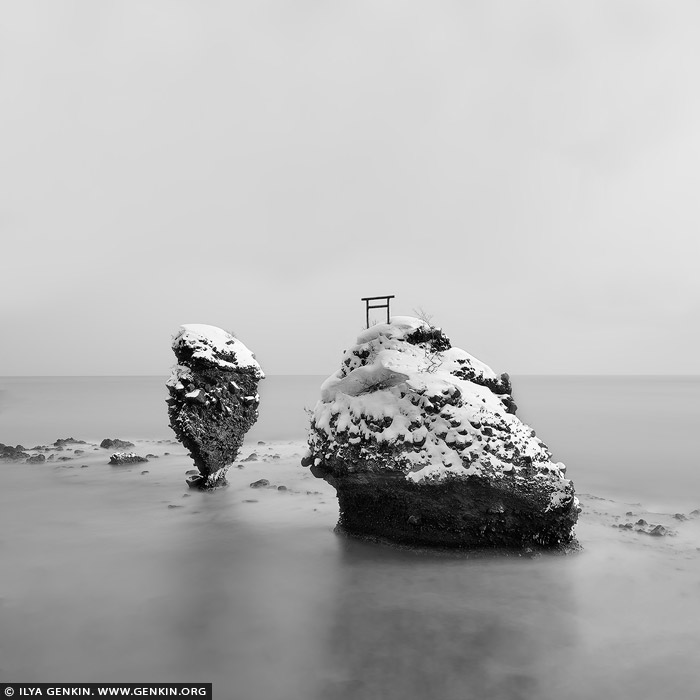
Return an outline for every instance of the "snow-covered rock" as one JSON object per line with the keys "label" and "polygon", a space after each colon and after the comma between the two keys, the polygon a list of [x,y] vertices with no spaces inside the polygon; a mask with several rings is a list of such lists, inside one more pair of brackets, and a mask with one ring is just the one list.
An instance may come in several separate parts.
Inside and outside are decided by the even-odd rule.
{"label": "snow-covered rock", "polygon": [[125,465],[137,463],[148,462],[147,458],[140,456],[132,452],[128,453],[116,452],[110,456],[109,464],[116,465]]}
{"label": "snow-covered rock", "polygon": [[202,324],[182,325],[171,346],[179,363],[173,367],[167,386],[169,392],[168,409],[170,424],[177,437],[189,451],[200,474],[188,478],[188,485],[199,488],[212,488],[226,483],[225,475],[229,465],[235,460],[246,433],[257,419],[259,398],[257,392],[258,382],[265,376],[253,355],[244,344],[222,329]]}
{"label": "snow-covered rock", "polygon": [[345,352],[340,370],[323,382],[320,400],[313,410],[304,465],[336,488],[340,507],[340,527],[351,533],[408,543],[468,547],[563,547],[573,542],[573,527],[580,511],[571,480],[565,478],[565,465],[551,461],[551,453],[531,428],[517,419],[508,374],[499,374],[463,350],[454,348],[441,330],[413,317],[393,317],[388,324],[375,325],[362,333],[355,344]]}

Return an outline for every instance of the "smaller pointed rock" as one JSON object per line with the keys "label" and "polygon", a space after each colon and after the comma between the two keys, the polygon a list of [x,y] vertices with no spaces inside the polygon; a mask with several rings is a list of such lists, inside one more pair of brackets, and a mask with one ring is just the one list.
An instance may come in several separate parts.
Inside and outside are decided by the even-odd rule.
{"label": "smaller pointed rock", "polygon": [[173,341],[172,348],[177,360],[167,384],[169,395],[167,400],[170,425],[178,439],[189,452],[199,473],[188,476],[187,483],[191,488],[208,489],[226,485],[225,473],[237,456],[245,435],[257,419],[259,398],[256,387],[264,374],[250,350],[240,341],[227,332],[217,327],[200,324],[182,325]]}

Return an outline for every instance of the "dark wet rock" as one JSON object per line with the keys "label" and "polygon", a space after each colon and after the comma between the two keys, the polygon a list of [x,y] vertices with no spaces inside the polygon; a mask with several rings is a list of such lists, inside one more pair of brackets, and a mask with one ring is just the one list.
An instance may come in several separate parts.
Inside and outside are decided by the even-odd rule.
{"label": "dark wet rock", "polygon": [[142,472],[141,470],[141,475],[145,475],[151,473],[147,470],[143,470]]}
{"label": "dark wet rock", "polygon": [[253,452],[247,457],[242,460],[244,462],[257,461],[261,458],[256,454],[258,453]]}
{"label": "dark wet rock", "polygon": [[635,514],[631,511],[629,511],[625,513],[627,514],[625,515],[629,516],[633,516]]}
{"label": "dark wet rock", "polygon": [[53,443],[55,447],[64,447],[71,444],[88,444],[82,440],[77,440],[72,437],[63,439],[58,439]]}
{"label": "dark wet rock", "polygon": [[252,488],[259,488],[268,487],[270,484],[269,480],[265,479],[260,479],[250,484],[251,489]]}
{"label": "dark wet rock", "polygon": [[361,334],[356,344],[346,351],[340,370],[325,382],[311,420],[308,451],[301,463],[336,489],[340,510],[339,527],[350,534],[416,545],[527,550],[552,549],[566,551],[576,547],[573,530],[580,509],[564,464],[552,462],[548,447],[516,417],[508,374],[499,375],[464,351],[454,348],[443,332],[416,319],[395,316],[390,324],[376,325]]}
{"label": "dark wet rock", "polygon": [[151,453],[147,453],[149,454],[146,454],[146,458],[149,459],[156,459],[159,457],[156,455]]}
{"label": "dark wet rock", "polygon": [[129,449],[135,446],[133,442],[126,441],[119,439],[105,439],[100,443],[100,447],[105,449],[124,450]]}
{"label": "dark wet rock", "polygon": [[278,492],[279,491],[287,491],[288,489],[285,485],[281,485],[277,487]]}
{"label": "dark wet rock", "polygon": [[687,521],[688,519],[689,518],[685,515],[680,513],[677,513],[673,515],[674,519],[681,521]]}
{"label": "dark wet rock", "polygon": [[257,444],[260,445],[264,445],[267,444],[263,441],[258,441]]}
{"label": "dark wet rock", "polygon": [[28,459],[31,456],[22,445],[17,445],[14,447],[0,443],[0,460],[5,461],[19,461]]}
{"label": "dark wet rock", "polygon": [[62,456],[58,458],[58,461],[71,461],[72,459],[72,457],[66,456]]}
{"label": "dark wet rock", "polygon": [[173,369],[167,384],[169,395],[167,402],[171,427],[192,458],[201,478],[187,480],[191,487],[209,489],[226,484],[226,471],[236,459],[245,435],[258,418],[258,400],[257,385],[264,375],[253,355],[241,342],[221,329],[210,326],[194,324],[182,326],[172,345],[178,363]]}
{"label": "dark wet rock", "polygon": [[49,462],[54,461],[55,459],[55,454],[50,454],[46,461]]}
{"label": "dark wet rock", "polygon": [[696,517],[700,516],[700,510],[698,509],[696,509],[690,512],[690,516],[695,517]]}
{"label": "dark wet rock", "polygon": [[74,452],[75,455],[79,455],[84,453],[84,450],[80,449],[75,449]]}
{"label": "dark wet rock", "polygon": [[39,453],[39,454],[32,455],[25,461],[29,464],[38,464],[43,463],[47,460],[44,454]]}
{"label": "dark wet rock", "polygon": [[81,465],[81,469],[83,468],[87,468],[90,466],[88,465]]}
{"label": "dark wet rock", "polygon": [[133,453],[122,453],[118,452],[111,455],[109,462],[109,464],[116,465],[122,465],[146,462],[149,462],[146,458]]}

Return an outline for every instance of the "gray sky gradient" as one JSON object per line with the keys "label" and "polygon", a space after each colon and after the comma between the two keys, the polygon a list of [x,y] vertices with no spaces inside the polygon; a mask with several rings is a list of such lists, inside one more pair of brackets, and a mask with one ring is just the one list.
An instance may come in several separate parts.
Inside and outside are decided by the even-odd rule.
{"label": "gray sky gradient", "polygon": [[267,373],[329,374],[364,324],[362,296],[394,293],[396,314],[423,307],[457,344],[498,370],[514,373],[699,373],[700,257],[700,7],[696,2],[638,0],[495,2],[384,0],[346,2],[310,0],[189,1],[3,0],[0,4],[0,316],[0,375],[69,374],[166,374],[173,360],[169,341],[181,323],[210,323],[233,331],[254,351]]}

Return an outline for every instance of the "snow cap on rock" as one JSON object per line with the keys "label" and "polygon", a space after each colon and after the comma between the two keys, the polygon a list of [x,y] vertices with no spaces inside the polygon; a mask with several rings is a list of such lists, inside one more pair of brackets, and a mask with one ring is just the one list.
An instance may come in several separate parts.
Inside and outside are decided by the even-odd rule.
{"label": "snow cap on rock", "polygon": [[254,369],[262,379],[265,375],[253,354],[242,342],[229,333],[215,326],[203,324],[183,324],[173,341],[173,349],[179,357],[178,350],[186,347],[191,353],[192,358],[216,365],[223,369],[244,368]]}

